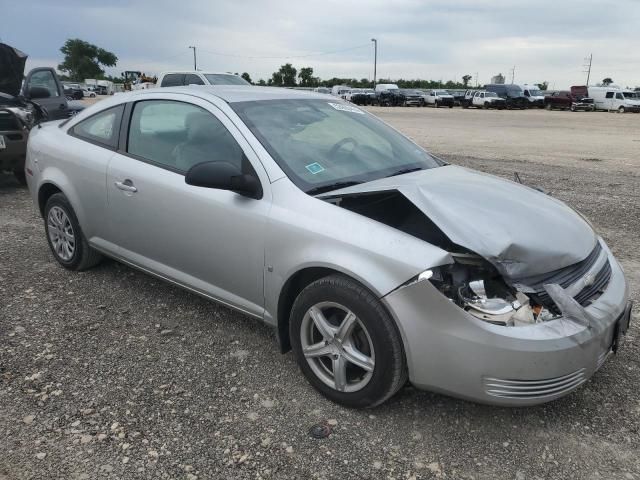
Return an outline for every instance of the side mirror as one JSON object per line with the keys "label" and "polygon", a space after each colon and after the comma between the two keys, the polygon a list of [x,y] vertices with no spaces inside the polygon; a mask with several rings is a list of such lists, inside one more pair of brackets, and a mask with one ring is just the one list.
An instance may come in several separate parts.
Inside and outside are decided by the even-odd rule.
{"label": "side mirror", "polygon": [[185,181],[188,185],[232,191],[244,196],[251,198],[258,199],[262,198],[262,189],[260,183],[256,177],[252,175],[242,173],[238,167],[229,163],[223,162],[205,162],[192,166],[186,174]]}
{"label": "side mirror", "polygon": [[30,99],[39,99],[48,98],[51,96],[49,91],[48,89],[43,87],[34,86],[30,88],[29,87],[28,94]]}

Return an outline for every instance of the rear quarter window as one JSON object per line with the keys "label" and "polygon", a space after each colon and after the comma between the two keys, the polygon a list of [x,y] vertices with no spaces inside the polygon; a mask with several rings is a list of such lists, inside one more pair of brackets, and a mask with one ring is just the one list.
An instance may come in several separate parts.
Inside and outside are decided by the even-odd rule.
{"label": "rear quarter window", "polygon": [[68,133],[73,136],[86,141],[106,147],[114,149],[117,147],[119,129],[122,116],[124,109],[124,105],[119,105],[100,112],[80,122],[71,128]]}

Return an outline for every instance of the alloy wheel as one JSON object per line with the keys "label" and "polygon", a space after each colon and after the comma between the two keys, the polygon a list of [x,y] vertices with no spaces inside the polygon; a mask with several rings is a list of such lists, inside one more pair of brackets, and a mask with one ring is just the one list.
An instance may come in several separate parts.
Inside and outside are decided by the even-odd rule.
{"label": "alloy wheel", "polygon": [[66,212],[61,208],[57,206],[53,206],[49,211],[47,218],[47,225],[48,235],[55,254],[64,261],[70,261],[73,257],[76,246],[76,240],[71,222]]}
{"label": "alloy wheel", "polygon": [[300,332],[302,352],[311,369],[318,378],[329,387],[341,392],[356,392],[365,387],[371,379],[375,366],[375,353],[372,340],[365,326],[352,311],[340,304],[333,302],[321,302],[312,306],[306,313],[302,321]]}

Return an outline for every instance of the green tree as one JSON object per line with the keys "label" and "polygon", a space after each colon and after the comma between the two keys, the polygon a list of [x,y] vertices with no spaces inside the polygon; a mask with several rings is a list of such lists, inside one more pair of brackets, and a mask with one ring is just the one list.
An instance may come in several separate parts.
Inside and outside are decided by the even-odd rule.
{"label": "green tree", "polygon": [[538,84],[537,85],[541,91],[545,91],[548,90],[548,82],[546,81],[543,82]]}
{"label": "green tree", "polygon": [[264,79],[259,79],[259,82],[258,80],[257,85],[262,86],[266,86],[267,84]]}
{"label": "green tree", "polygon": [[246,81],[251,84],[253,84],[253,83],[250,76],[247,72],[243,72],[245,73],[242,73],[241,78],[242,78]]}
{"label": "green tree", "polygon": [[273,73],[271,78],[268,81],[268,85],[279,86],[283,86],[283,78],[282,74],[278,71]]}
{"label": "green tree", "polygon": [[472,78],[472,76],[467,74],[462,77],[463,85],[465,88],[467,87],[469,82]]}
{"label": "green tree", "polygon": [[303,67],[298,74],[298,78],[300,79],[300,86],[307,87],[315,86],[314,85],[313,68],[309,67]]}
{"label": "green tree", "polygon": [[613,79],[609,77],[607,77],[601,81],[603,86],[607,86],[613,83]]}
{"label": "green tree", "polygon": [[111,67],[116,66],[118,59],[116,55],[108,51],[80,39],[68,39],[60,49],[64,55],[64,59],[62,63],[58,65],[58,70],[68,75],[71,80],[78,81],[82,81],[87,78],[99,78],[104,75],[104,71],[100,66]]}
{"label": "green tree", "polygon": [[276,83],[276,74],[279,74],[281,81],[280,85],[288,87],[296,86],[296,78],[297,70],[289,63],[286,64],[281,66],[278,72],[275,72],[273,75],[274,83]]}

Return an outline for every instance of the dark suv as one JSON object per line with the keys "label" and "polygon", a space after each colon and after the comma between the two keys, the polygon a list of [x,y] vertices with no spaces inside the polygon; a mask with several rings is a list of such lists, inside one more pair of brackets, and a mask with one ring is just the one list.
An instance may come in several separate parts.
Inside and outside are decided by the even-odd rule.
{"label": "dark suv", "polygon": [[487,91],[496,93],[497,95],[505,100],[507,108],[514,109],[526,109],[530,103],[524,95],[522,88],[520,86],[512,84],[490,84],[485,87]]}

